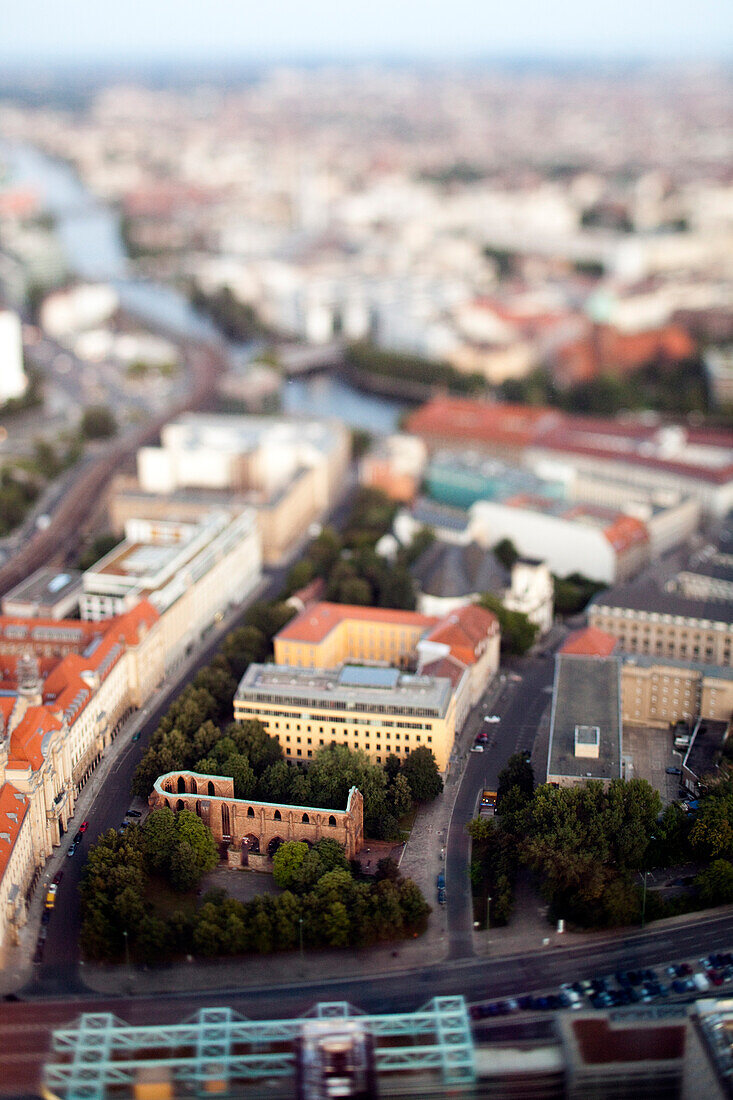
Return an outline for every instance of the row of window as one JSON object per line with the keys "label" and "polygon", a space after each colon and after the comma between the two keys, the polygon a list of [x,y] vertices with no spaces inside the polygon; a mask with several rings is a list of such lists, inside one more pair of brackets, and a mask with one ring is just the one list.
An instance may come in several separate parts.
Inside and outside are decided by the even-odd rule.
{"label": "row of window", "polygon": [[[327,714],[313,714],[312,718],[313,722],[319,722],[384,727],[417,730],[432,730],[432,724],[415,722],[369,719],[354,717],[344,717]],[[237,717],[255,717],[262,720],[267,717],[292,719],[296,717],[292,712],[266,708],[248,707],[239,705],[237,709]],[[319,732],[323,732],[323,727],[319,727]],[[297,724],[296,729],[300,730],[301,726]],[[285,728],[291,728],[286,723]],[[274,725],[279,728],[278,722]],[[311,731],[310,724],[307,730]]]}
{"label": "row of window", "polygon": [[[361,709],[377,714],[398,714],[409,717],[439,718],[440,714],[434,708],[426,707],[391,705],[381,705],[376,703],[358,704],[333,698],[327,701],[328,710],[350,711]],[[312,709],[317,710],[325,705],[323,699],[315,699],[298,696],[273,695],[268,692],[252,691],[235,699],[235,705],[244,707],[248,704],[257,703],[295,707],[301,709]]]}

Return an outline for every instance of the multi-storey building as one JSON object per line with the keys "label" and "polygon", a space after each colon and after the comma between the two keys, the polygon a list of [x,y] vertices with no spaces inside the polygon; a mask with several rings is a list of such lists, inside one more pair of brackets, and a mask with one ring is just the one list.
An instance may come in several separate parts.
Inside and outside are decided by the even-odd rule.
{"label": "multi-storey building", "polygon": [[180,523],[131,520],[126,527],[127,538],[84,574],[81,607],[82,619],[95,621],[120,613],[143,599],[148,600],[162,616],[159,631],[166,670],[173,667],[211,624],[231,605],[241,602],[259,583],[261,576],[261,542],[252,511],[247,510],[233,519],[226,513],[211,513],[197,525]]}
{"label": "multi-storey building", "polygon": [[277,664],[311,668],[333,668],[348,661],[376,661],[406,668],[415,658],[417,645],[425,632],[437,624],[439,618],[407,611],[321,602],[307,608],[287,624],[274,638],[274,657]]}
{"label": "multi-storey building", "polygon": [[561,787],[573,786],[594,779],[607,783],[622,776],[620,681],[620,661],[614,657],[590,657],[562,654],[556,657],[547,774],[547,783]]}
{"label": "multi-storey building", "polygon": [[102,625],[78,622],[0,617],[0,898],[8,897],[9,905],[0,905],[0,948],[6,943],[9,927],[13,936],[24,920],[28,887],[71,823],[78,794],[130,709],[143,705],[164,673],[158,634],[159,616],[150,603],[142,602],[136,608]]}
{"label": "multi-storey building", "polygon": [[636,575],[649,561],[649,535],[645,525],[640,519],[607,509],[578,503],[572,504],[530,494],[521,494],[502,501],[480,501],[473,505],[471,512],[477,539],[485,545],[492,545],[503,539],[509,539],[523,556],[544,561],[552,572],[564,576],[577,572],[598,581],[612,583]]}
{"label": "multi-storey building", "polygon": [[143,448],[138,452],[138,479],[118,478],[112,490],[109,518],[114,531],[122,531],[130,519],[200,522],[209,512],[227,510],[231,515],[253,508],[262,541],[263,559],[268,564],[277,564],[287,557],[304,536],[310,524],[323,518],[343,492],[350,456],[349,434],[341,422],[326,420],[291,420],[281,417],[188,414],[168,424],[161,433],[161,446]]}
{"label": "multi-storey building", "polygon": [[730,667],[733,648],[733,595],[730,591],[731,565],[727,564],[712,576],[704,570],[710,561],[698,563],[680,571],[658,571],[637,581],[615,587],[598,595],[589,606],[588,613],[591,625],[611,634],[617,639],[622,652]]}
{"label": "multi-storey building", "polygon": [[[666,728],[679,721],[685,721],[690,728],[697,719],[729,722],[733,714],[733,669],[668,657],[636,654],[622,657],[621,682],[621,699],[622,717],[625,724]],[[618,640],[612,635],[592,626],[570,635],[560,650],[562,654],[592,657],[620,656]]]}
{"label": "multi-storey building", "polygon": [[405,756],[418,747],[427,747],[433,751],[440,771],[446,770],[455,733],[455,702],[451,679],[404,674],[393,668],[344,665],[341,669],[319,670],[277,665],[251,664],[240,683],[234,699],[234,716],[236,720],[258,719],[278,739],[288,759],[306,760],[314,755],[318,748],[334,742],[365,751],[373,762],[382,763],[390,753]]}
{"label": "multi-storey building", "polygon": [[333,668],[349,661],[377,662],[403,668],[416,667],[423,675],[446,676],[454,683],[456,699],[455,728],[460,730],[471,707],[475,705],[499,666],[500,632],[498,620],[492,612],[477,606],[464,606],[440,617],[423,615],[413,612],[326,603],[318,603],[308,607],[281,630],[274,640],[275,663],[297,667]]}
{"label": "multi-storey building", "polygon": [[439,396],[407,417],[406,430],[421,437],[431,450],[460,445],[503,458],[523,461],[526,465],[547,471],[550,465],[567,464],[579,473],[649,491],[668,490],[696,497],[705,512],[724,516],[733,505],[733,437],[730,432],[670,425],[661,426],[644,420],[622,421],[568,415],[557,409],[491,403]]}

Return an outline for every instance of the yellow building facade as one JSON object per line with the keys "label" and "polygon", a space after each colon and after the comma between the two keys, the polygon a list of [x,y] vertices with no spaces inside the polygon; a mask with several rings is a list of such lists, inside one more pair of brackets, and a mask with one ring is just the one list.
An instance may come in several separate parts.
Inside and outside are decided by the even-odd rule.
{"label": "yellow building facade", "polygon": [[451,681],[445,678],[401,674],[397,669],[344,666],[340,669],[320,670],[274,665],[249,665],[234,698],[234,718],[239,721],[258,719],[280,743],[288,760],[305,761],[314,756],[317,750],[334,742],[365,752],[373,763],[383,763],[391,753],[403,758],[415,749],[425,746],[433,751],[440,772],[446,771],[455,734],[455,701]]}
{"label": "yellow building facade", "polygon": [[329,669],[350,661],[369,661],[382,662],[403,669],[415,658],[417,645],[426,631],[438,623],[439,619],[414,612],[321,602],[305,610],[282,629],[274,638],[275,663],[295,667]]}

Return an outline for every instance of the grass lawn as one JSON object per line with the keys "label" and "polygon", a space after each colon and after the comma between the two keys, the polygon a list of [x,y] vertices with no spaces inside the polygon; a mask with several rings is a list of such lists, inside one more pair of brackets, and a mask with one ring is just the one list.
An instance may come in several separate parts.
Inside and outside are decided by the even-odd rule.
{"label": "grass lawn", "polygon": [[407,841],[410,836],[412,828],[416,819],[418,808],[417,806],[412,806],[414,807],[399,819],[400,837],[401,841]]}

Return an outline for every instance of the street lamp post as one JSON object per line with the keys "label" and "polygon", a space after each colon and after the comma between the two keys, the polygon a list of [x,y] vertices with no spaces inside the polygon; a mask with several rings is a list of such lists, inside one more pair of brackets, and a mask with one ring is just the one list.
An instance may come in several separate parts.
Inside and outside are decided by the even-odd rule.
{"label": "street lamp post", "polygon": [[298,918],[299,928],[299,953],[300,957],[301,973],[303,969],[303,920],[302,916]]}
{"label": "street lamp post", "polygon": [[[648,870],[645,868],[643,872],[643,894],[642,911],[641,928],[644,929],[645,925],[645,913],[647,889],[647,880]],[[652,841],[656,840],[655,836],[650,836],[648,840]]]}
{"label": "street lamp post", "polygon": [[132,976],[130,966],[128,931],[126,928],[123,932],[125,947],[125,961],[128,978],[128,986],[131,991],[132,985]]}
{"label": "street lamp post", "polygon": [[491,896],[487,896],[487,915],[486,919],[487,939],[487,954],[490,946],[490,905],[492,900]]}

